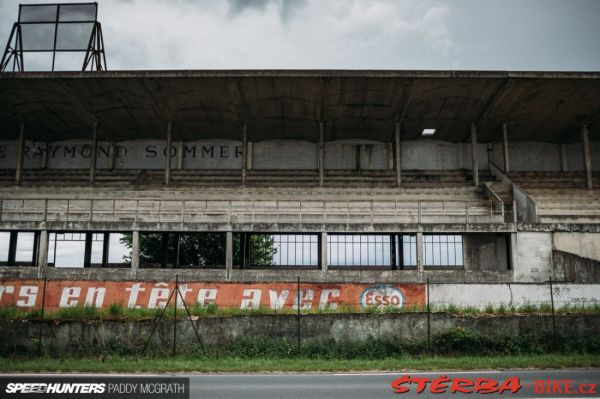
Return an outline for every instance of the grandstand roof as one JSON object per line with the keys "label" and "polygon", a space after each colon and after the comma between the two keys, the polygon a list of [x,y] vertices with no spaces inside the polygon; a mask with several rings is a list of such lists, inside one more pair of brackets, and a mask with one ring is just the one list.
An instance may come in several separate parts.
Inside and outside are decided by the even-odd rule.
{"label": "grandstand roof", "polygon": [[318,121],[325,122],[325,140],[357,139],[392,140],[395,121],[401,121],[403,140],[420,138],[423,128],[436,128],[435,139],[459,142],[468,140],[470,122],[477,123],[480,143],[500,139],[502,123],[507,122],[510,140],[534,140],[565,143],[579,141],[579,126],[589,124],[591,140],[600,140],[600,72],[420,71],[353,70],[183,70],[173,71],[52,72],[0,73],[0,137],[17,138],[21,120],[25,122],[27,138],[43,140],[58,140],[91,137],[91,123],[99,122],[101,138],[120,140],[143,138],[164,138],[167,120],[173,122],[174,141],[210,138],[240,139],[243,121],[248,121],[248,139],[255,141],[279,138],[317,140],[319,136]]}

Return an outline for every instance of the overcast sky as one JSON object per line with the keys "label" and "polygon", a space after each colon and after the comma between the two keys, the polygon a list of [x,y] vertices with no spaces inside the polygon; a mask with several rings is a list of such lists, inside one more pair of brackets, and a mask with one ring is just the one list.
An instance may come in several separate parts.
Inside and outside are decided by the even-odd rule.
{"label": "overcast sky", "polygon": [[[103,28],[109,69],[289,69],[319,68],[330,69],[451,69],[538,70],[600,70],[600,0],[592,0],[366,0],[98,0],[100,21]],[[1,0],[0,5],[0,34],[3,47],[18,13],[18,0]],[[26,59],[26,68],[30,70],[40,66]],[[50,0],[19,0],[25,3],[46,2]]]}

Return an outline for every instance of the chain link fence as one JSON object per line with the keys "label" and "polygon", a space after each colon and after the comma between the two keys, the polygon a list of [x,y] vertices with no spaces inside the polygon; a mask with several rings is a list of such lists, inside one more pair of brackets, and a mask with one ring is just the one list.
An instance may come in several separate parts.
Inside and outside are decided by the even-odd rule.
{"label": "chain link fence", "polygon": [[61,280],[0,280],[0,335],[4,353],[37,353],[110,352],[175,354],[185,352],[191,345],[203,348],[227,347],[245,339],[259,339],[280,340],[299,347],[307,342],[354,342],[392,337],[409,340],[421,340],[429,348],[434,336],[454,328],[464,328],[492,334],[502,331],[513,336],[530,332],[565,333],[598,331],[600,308],[600,284],[577,284],[560,282],[471,284],[449,283],[316,283],[300,281],[263,283],[240,283],[181,281],[176,277],[172,282]]}

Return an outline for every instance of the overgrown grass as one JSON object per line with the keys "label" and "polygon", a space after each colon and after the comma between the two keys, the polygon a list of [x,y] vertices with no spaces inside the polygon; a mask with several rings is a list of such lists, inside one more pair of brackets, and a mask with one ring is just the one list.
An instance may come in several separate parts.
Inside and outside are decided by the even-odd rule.
{"label": "overgrown grass", "polygon": [[[154,319],[162,313],[164,309],[128,308],[120,304],[114,303],[103,309],[87,306],[76,306],[44,312],[44,318],[48,320],[139,320]],[[439,313],[447,313],[466,316],[495,315],[544,314],[552,313],[550,305],[533,305],[529,304],[522,306],[493,306],[489,305],[482,308],[472,307],[460,307],[453,305],[442,307],[432,307],[430,312]],[[247,309],[232,307],[226,308],[211,304],[206,306],[195,305],[188,308],[190,315],[200,317],[224,316],[265,315],[289,315],[298,313],[296,309],[273,309],[266,307]],[[377,314],[386,313],[411,313],[428,311],[424,306],[414,306],[402,308],[387,308],[369,307],[363,308],[346,305],[335,307],[308,309],[301,309],[301,315],[314,314],[334,314],[357,313]],[[10,320],[37,319],[41,318],[41,309],[28,310],[13,306],[9,307],[0,307],[0,320]],[[556,314],[567,314],[571,313],[594,314],[600,313],[600,304],[590,304],[586,305],[573,305],[563,306],[555,309]],[[175,311],[174,307],[169,306],[165,311],[165,317],[173,318]],[[180,306],[177,310],[178,318],[188,315]]]}
{"label": "overgrown grass", "polygon": [[195,357],[187,355],[169,358],[145,357],[127,357],[111,356],[99,358],[55,358],[15,359],[0,358],[0,372],[81,372],[126,373],[149,372],[153,373],[180,372],[194,373],[201,372],[311,372],[372,371],[441,370],[470,370],[524,368],[600,367],[600,357],[592,355],[554,355],[505,356],[487,357],[478,356],[448,357],[433,356],[429,357],[393,357],[374,360],[370,359],[332,359],[328,360],[304,358],[275,358],[271,357],[249,358],[224,357],[218,358]]}

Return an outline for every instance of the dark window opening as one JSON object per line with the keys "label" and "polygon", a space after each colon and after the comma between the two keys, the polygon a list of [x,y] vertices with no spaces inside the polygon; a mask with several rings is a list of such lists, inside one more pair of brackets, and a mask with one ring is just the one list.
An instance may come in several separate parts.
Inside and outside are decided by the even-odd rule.
{"label": "dark window opening", "polygon": [[140,233],[140,267],[147,268],[225,268],[226,233],[172,233],[160,232],[158,233]]}

